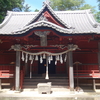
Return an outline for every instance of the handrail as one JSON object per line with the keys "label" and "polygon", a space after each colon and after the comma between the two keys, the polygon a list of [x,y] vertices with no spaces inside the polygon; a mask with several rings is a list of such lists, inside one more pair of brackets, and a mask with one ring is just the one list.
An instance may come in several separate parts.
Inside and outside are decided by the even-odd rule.
{"label": "handrail", "polygon": [[0,78],[9,78],[14,77],[14,71],[10,70],[0,70]]}
{"label": "handrail", "polygon": [[[96,78],[100,78],[100,71],[98,70],[80,70],[76,71],[78,70],[74,70],[74,77],[89,77]],[[78,76],[77,74],[78,72]]]}

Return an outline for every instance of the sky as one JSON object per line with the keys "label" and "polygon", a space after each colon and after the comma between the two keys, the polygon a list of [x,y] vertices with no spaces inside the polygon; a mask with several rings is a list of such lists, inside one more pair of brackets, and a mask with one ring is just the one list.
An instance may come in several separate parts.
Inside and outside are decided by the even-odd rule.
{"label": "sky", "polygon": [[[43,4],[43,2],[46,0],[25,0],[25,3],[30,5],[31,6],[30,10],[33,11],[36,9],[40,10],[42,8]],[[98,10],[98,4],[97,0],[85,0],[86,4],[89,4],[96,7],[96,10]]]}

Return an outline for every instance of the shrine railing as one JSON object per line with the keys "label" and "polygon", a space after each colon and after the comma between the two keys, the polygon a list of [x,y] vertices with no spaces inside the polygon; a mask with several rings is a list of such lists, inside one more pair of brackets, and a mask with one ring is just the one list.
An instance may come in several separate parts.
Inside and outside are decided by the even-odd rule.
{"label": "shrine railing", "polygon": [[14,71],[8,70],[0,70],[0,78],[13,78],[14,76]]}
{"label": "shrine railing", "polygon": [[14,78],[15,70],[15,69],[14,65],[6,64],[1,64],[0,67],[0,78]]}
{"label": "shrine railing", "polygon": [[100,74],[99,70],[77,70],[79,71],[75,70],[74,71],[74,77],[82,77],[86,78],[84,77],[89,78],[87,77],[92,78],[100,78]]}

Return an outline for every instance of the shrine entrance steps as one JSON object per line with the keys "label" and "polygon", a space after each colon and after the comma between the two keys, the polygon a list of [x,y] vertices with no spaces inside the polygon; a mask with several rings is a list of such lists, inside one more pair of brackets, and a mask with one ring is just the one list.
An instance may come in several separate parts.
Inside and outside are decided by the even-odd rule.
{"label": "shrine entrance steps", "polygon": [[69,86],[68,77],[67,77],[63,75],[50,75],[49,79],[45,79],[45,77],[40,75],[35,75],[35,76],[31,78],[27,77],[24,78],[23,89],[23,91],[29,90],[32,91],[37,91],[37,84],[40,83],[44,83],[51,82],[52,85],[51,88],[53,91],[59,91],[59,88],[61,92],[61,90],[64,91],[69,90]]}

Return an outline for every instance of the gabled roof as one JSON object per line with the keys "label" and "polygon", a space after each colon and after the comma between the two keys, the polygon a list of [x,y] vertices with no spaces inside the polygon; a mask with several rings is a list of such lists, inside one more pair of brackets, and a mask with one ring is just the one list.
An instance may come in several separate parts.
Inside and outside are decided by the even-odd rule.
{"label": "gabled roof", "polygon": [[47,11],[58,21],[64,26],[67,28],[71,28],[71,26],[67,25],[64,21],[57,16],[53,10],[48,4],[49,3],[44,2],[44,6],[43,7],[39,12],[27,25],[31,24],[37,21],[42,14]]}
{"label": "gabled roof", "polygon": [[[47,4],[45,3],[42,9],[38,12],[14,12],[8,11],[7,15],[5,19],[2,23],[1,25],[0,23],[0,34],[2,35],[6,35],[23,34],[31,29],[38,27],[46,27],[50,28],[49,27],[63,34],[82,34],[95,33],[99,34],[100,32],[100,24],[96,22],[93,16],[93,15],[90,10],[86,10],[70,11],[53,11],[51,7]],[[48,21],[40,20],[42,21],[37,21],[41,16],[44,11],[46,11],[47,9],[48,11],[56,20],[57,21],[65,27],[62,27],[54,23]]]}

